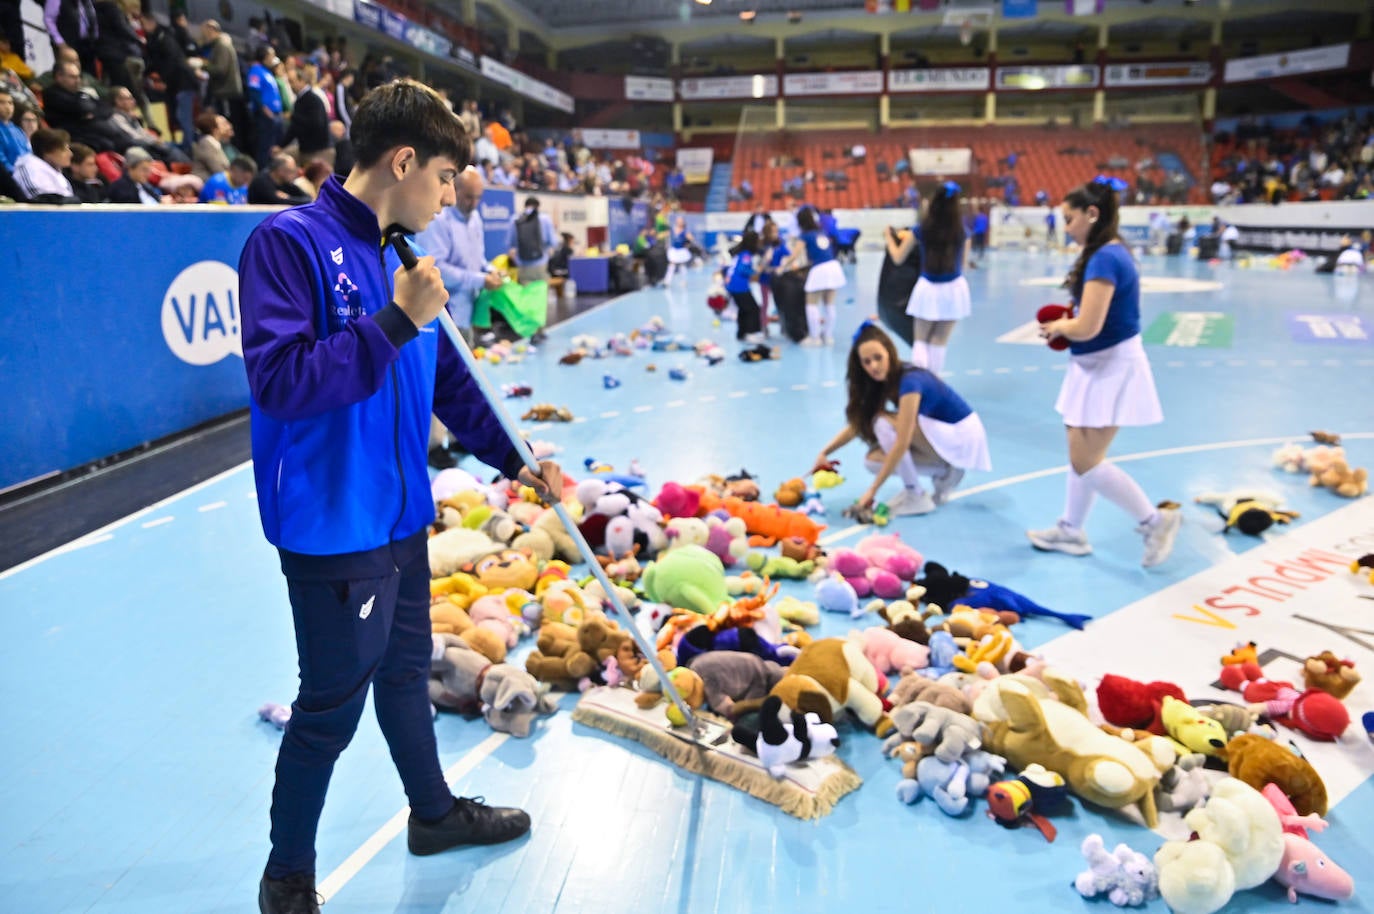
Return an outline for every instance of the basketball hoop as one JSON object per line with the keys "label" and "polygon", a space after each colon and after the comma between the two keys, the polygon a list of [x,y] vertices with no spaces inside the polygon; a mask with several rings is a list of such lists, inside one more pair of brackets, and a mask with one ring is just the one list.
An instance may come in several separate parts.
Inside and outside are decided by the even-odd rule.
{"label": "basketball hoop", "polygon": [[962,45],[967,46],[972,42],[974,31],[973,23],[969,20],[965,20],[960,26],[959,34],[959,38]]}

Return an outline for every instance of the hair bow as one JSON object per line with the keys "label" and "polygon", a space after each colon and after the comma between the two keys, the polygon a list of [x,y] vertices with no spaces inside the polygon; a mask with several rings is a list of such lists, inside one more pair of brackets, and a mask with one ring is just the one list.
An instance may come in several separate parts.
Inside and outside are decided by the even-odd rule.
{"label": "hair bow", "polygon": [[874,318],[866,318],[855,330],[852,341],[852,345],[857,344],[861,335],[866,329],[877,326],[874,322]]}
{"label": "hair bow", "polygon": [[957,182],[950,180],[952,181],[946,181],[942,186],[945,196],[952,198],[958,196],[961,190],[960,186]]}
{"label": "hair bow", "polygon": [[1092,183],[1108,187],[1113,191],[1117,193],[1123,193],[1128,189],[1129,185],[1122,178],[1099,175],[1093,179]]}

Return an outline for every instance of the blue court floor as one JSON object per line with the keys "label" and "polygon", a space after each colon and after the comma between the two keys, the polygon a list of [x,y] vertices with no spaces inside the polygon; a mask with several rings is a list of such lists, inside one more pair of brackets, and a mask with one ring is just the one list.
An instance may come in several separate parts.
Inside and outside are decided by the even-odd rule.
{"label": "blue court floor", "polygon": [[[267,848],[267,813],[278,733],[255,718],[259,704],[292,700],[296,674],[289,608],[273,551],[262,538],[247,464],[51,554],[0,574],[0,691],[5,773],[0,779],[0,912],[158,913],[251,912]],[[866,781],[825,819],[804,823],[731,788],[681,772],[636,746],[571,722],[572,697],[526,741],[494,735],[481,720],[438,719],[439,748],[457,792],[530,809],[534,832],[514,845],[413,859],[404,848],[404,797],[371,714],[337,767],[319,835],[319,877],[329,913],[817,912],[839,910],[1072,912],[1089,908],[1069,885],[1083,866],[1078,844],[1092,831],[1152,854],[1163,838],[1122,818],[1077,804],[1052,845],[1031,830],[1004,831],[982,813],[951,820],[927,800],[908,807],[894,799],[899,765],[882,757],[876,737],[846,724],[841,755]],[[1087,559],[1034,553],[1022,531],[1055,522],[1062,503],[1065,445],[1053,404],[1066,358],[1040,345],[999,342],[1064,293],[1029,281],[1063,276],[1066,256],[996,252],[971,275],[975,313],[954,332],[947,379],[980,413],[990,435],[994,472],[967,477],[961,496],[934,514],[893,523],[904,539],[946,566],[1003,583],[1061,610],[1106,617],[1178,592],[1178,605],[1131,623],[1107,650],[1077,658],[1067,639],[1054,656],[1087,681],[1117,660],[1138,678],[1201,638],[1207,650],[1267,634],[1261,627],[1170,624],[1171,611],[1187,609],[1206,574],[1322,522],[1374,535],[1374,501],[1349,502],[1270,467],[1272,450],[1317,428],[1344,433],[1351,464],[1374,465],[1374,345],[1341,339],[1294,340],[1290,315],[1357,316],[1374,329],[1374,281],[1144,257],[1144,276],[1220,282],[1219,289],[1146,294],[1143,325],[1168,322],[1178,343],[1200,338],[1223,346],[1148,345],[1167,419],[1161,426],[1123,431],[1113,452],[1154,498],[1183,501],[1186,521],[1173,559],[1145,572],[1131,521],[1102,501],[1086,525],[1097,552]],[[713,328],[701,269],[670,289],[635,292],[554,328],[539,355],[488,370],[494,383],[529,382],[533,399],[506,401],[514,409],[542,400],[571,408],[575,423],[529,426],[574,473],[588,456],[620,467],[638,458],[653,484],[748,468],[767,491],[800,473],[841,425],[845,347],[855,326],[876,307],[877,255],[863,253],[841,295],[836,349],[807,351],[786,343],[780,361],[738,363],[732,325]],[[1374,755],[1357,719],[1374,705],[1368,681],[1348,699],[1356,722],[1338,748],[1367,779],[1356,777],[1317,843],[1357,878],[1357,897],[1340,910],[1373,911]],[[717,337],[731,357],[714,368],[688,354],[654,353],[561,366],[556,361],[574,335],[628,331],[657,315],[688,338]],[[1303,518],[1267,541],[1220,533],[1217,516],[1191,502],[1197,493],[1242,487],[1275,489]],[[839,453],[848,482],[827,494],[829,538],[857,541],[839,510],[864,489],[861,451]],[[1237,895],[1228,911],[1289,911],[1281,890],[1272,884]],[[1049,643],[1067,629],[1029,620],[1016,633],[1028,648]],[[1374,677],[1374,651],[1332,637],[1331,647]],[[1374,615],[1344,571],[1329,594]],[[1214,666],[1190,674],[1189,691],[1205,692]],[[845,634],[851,620],[826,616],[820,634]],[[669,380],[676,366],[690,370],[688,381]],[[623,384],[603,389],[607,372]]]}

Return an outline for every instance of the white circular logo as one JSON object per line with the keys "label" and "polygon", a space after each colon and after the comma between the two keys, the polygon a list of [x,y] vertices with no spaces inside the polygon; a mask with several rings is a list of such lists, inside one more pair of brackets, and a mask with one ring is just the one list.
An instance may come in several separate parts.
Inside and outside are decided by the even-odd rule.
{"label": "white circular logo", "polygon": [[169,348],[179,359],[193,365],[211,365],[232,354],[242,357],[241,328],[242,320],[239,308],[239,282],[236,270],[222,262],[206,260],[193,264],[178,274],[166,292],[162,306],[161,319],[163,334]]}
{"label": "white circular logo", "polygon": [[819,236],[816,241],[816,245],[819,250],[827,250],[830,246],[830,241],[828,237],[824,236]]}

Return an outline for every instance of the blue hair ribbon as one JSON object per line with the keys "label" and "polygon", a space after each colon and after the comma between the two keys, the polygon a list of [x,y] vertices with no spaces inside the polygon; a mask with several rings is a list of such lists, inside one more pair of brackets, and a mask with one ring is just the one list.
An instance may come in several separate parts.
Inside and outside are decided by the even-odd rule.
{"label": "blue hair ribbon", "polygon": [[961,190],[960,185],[956,182],[951,180],[943,183],[942,188],[945,196],[950,198],[957,197]]}
{"label": "blue hair ribbon", "polygon": [[851,345],[856,345],[862,333],[867,329],[871,327],[879,326],[874,322],[874,318],[870,317],[865,319],[856,329],[853,336]]}
{"label": "blue hair ribbon", "polygon": [[1126,181],[1118,177],[1102,175],[1101,174],[1093,179],[1092,183],[1106,186],[1116,193],[1123,193],[1128,190],[1129,186]]}

